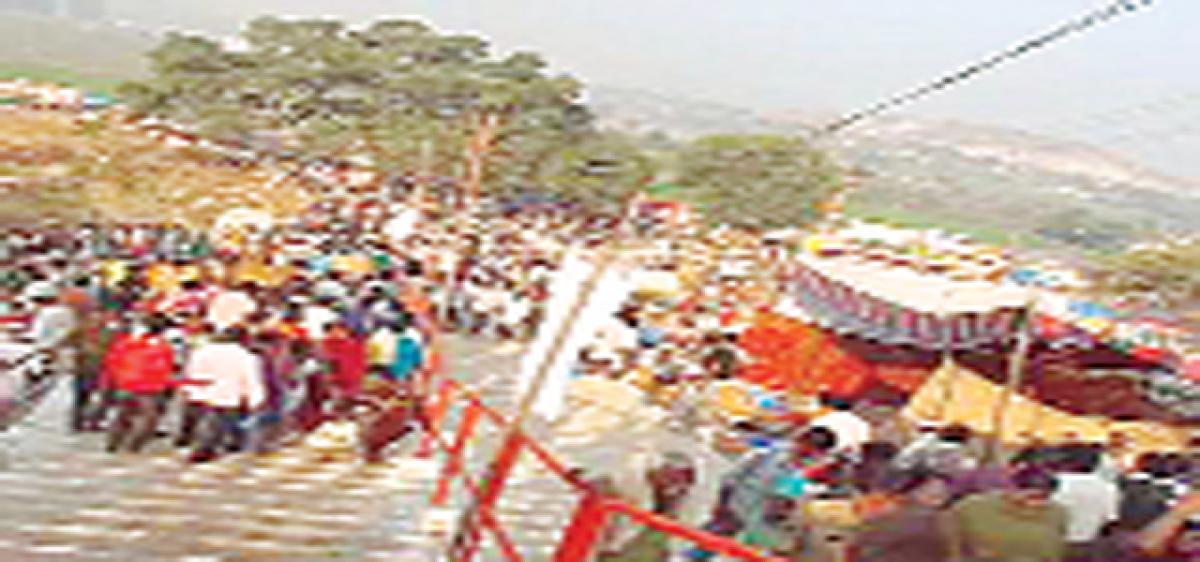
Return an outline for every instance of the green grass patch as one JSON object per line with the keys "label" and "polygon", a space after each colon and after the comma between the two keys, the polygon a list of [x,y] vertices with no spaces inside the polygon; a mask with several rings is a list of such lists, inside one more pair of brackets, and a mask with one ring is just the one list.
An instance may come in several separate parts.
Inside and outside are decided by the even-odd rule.
{"label": "green grass patch", "polygon": [[983,243],[998,245],[1022,245],[1027,246],[1035,242],[1006,230],[966,220],[960,217],[947,216],[892,206],[851,201],[846,211],[849,216],[865,220],[876,221],[895,226],[914,228],[939,228],[950,232],[963,233]]}
{"label": "green grass patch", "polygon": [[117,86],[125,79],[109,76],[102,76],[92,75],[72,69],[49,66],[43,64],[0,60],[0,79],[6,80],[24,78],[38,82],[48,82],[76,87],[89,92],[113,95]]}

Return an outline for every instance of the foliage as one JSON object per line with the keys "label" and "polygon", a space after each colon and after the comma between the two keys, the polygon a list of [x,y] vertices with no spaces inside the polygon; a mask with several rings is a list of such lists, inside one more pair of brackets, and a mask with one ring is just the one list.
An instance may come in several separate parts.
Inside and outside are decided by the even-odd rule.
{"label": "foliage", "polygon": [[[233,49],[206,37],[174,33],[150,53],[153,78],[124,85],[120,94],[136,110],[196,124],[203,132],[247,144],[266,133],[280,135],[303,157],[362,154],[389,171],[462,177],[464,149],[488,126],[490,142],[479,151],[485,156],[484,177],[489,189],[500,191],[547,189],[585,199],[628,192],[633,187],[613,188],[612,183],[634,181],[648,164],[633,147],[595,129],[590,111],[580,103],[582,85],[570,76],[548,74],[545,61],[536,53],[518,52],[499,58],[481,37],[442,33],[420,21],[400,19],[379,20],[363,28],[351,28],[336,20],[263,18],[252,21],[240,34],[245,48]],[[586,164],[596,158],[621,158],[611,173],[596,175]]]}
{"label": "foliage", "polygon": [[1200,300],[1200,241],[1190,240],[1174,243],[1136,248],[1107,260],[1097,275],[1099,289],[1112,294],[1150,296],[1169,308],[1195,306]]}
{"label": "foliage", "polygon": [[834,165],[820,152],[799,138],[768,135],[719,135],[700,138],[684,148],[679,156],[679,183],[685,188],[686,198],[697,204],[711,221],[740,226],[771,228],[809,224],[820,217],[819,205],[838,189],[840,180]]}

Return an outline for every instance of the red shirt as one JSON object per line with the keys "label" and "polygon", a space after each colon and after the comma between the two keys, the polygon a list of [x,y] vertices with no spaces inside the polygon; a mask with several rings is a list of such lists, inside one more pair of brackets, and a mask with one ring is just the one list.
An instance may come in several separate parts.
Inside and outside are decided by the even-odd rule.
{"label": "red shirt", "polygon": [[114,340],[105,357],[103,368],[103,379],[106,387],[136,394],[152,394],[164,391],[172,386],[172,375],[174,371],[174,356],[172,347],[165,339],[159,336],[145,335],[141,336],[123,335]]}
{"label": "red shirt", "polygon": [[366,342],[351,336],[328,336],[322,343],[323,354],[330,365],[330,377],[332,385],[346,394],[357,394],[360,390],[368,368],[368,352]]}

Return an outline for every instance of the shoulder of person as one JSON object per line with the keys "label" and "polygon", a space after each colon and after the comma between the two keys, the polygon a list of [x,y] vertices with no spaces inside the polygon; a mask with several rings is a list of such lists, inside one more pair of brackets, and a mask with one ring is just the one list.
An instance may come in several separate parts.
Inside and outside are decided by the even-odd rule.
{"label": "shoulder of person", "polygon": [[983,492],[969,495],[961,499],[948,508],[948,512],[960,515],[969,512],[981,509],[999,502],[999,492]]}

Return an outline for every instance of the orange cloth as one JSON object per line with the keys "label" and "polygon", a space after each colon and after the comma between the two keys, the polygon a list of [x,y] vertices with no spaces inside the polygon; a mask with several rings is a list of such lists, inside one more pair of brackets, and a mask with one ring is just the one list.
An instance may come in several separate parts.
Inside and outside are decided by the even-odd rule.
{"label": "orange cloth", "polygon": [[744,378],[773,390],[783,390],[808,395],[829,392],[840,395],[853,395],[862,391],[871,381],[872,365],[861,358],[843,350],[833,338],[799,321],[773,314],[760,315],[755,325],[744,332],[738,344],[756,359],[740,372]]}

